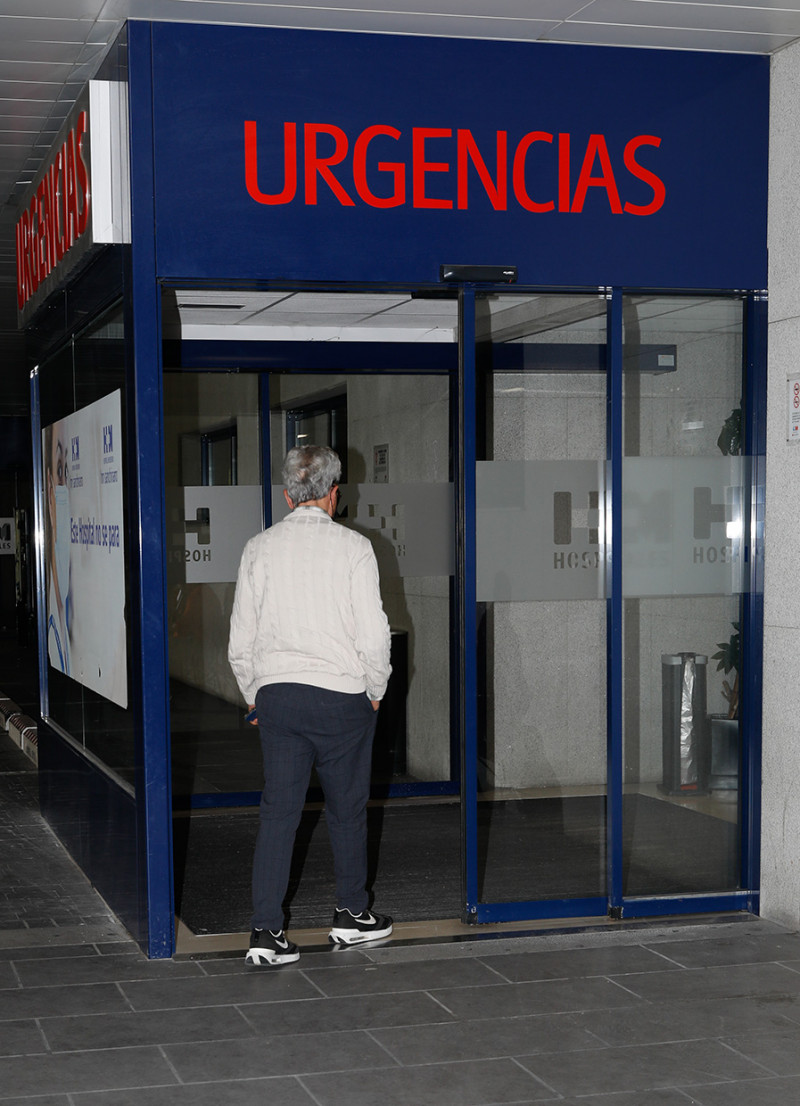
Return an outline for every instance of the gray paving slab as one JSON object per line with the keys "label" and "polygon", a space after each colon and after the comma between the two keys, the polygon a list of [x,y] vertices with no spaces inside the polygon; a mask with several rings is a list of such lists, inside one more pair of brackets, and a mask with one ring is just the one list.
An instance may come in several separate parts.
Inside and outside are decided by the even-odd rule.
{"label": "gray paving slab", "polygon": [[794,1024],[784,1028],[762,1033],[733,1038],[724,1038],[724,1044],[744,1056],[760,1064],[772,1074],[779,1076],[800,1076],[800,1025]]}
{"label": "gray paving slab", "polygon": [[396,1066],[396,1062],[364,1031],[343,1031],[293,1036],[281,1036],[199,1044],[169,1045],[163,1047],[163,1052],[181,1082],[199,1082],[261,1077],[273,1075],[300,1075],[311,1072],[354,1072],[366,1069]]}
{"label": "gray paving slab", "polygon": [[516,1058],[523,1066],[560,1094],[577,1096],[603,1092],[645,1091],[668,1087],[688,1087],[722,1081],[750,1080],[768,1074],[760,1064],[732,1052],[716,1039],[656,1045],[616,1047],[569,1054],[569,1063],[565,1064],[563,1054],[550,1054]]}
{"label": "gray paving slab", "polygon": [[606,1047],[593,1034],[577,1025],[571,1015],[504,1017],[384,1030],[372,1030],[371,1034],[399,1063],[407,1065],[508,1057],[536,1052],[566,1052]]}
{"label": "gray paving slab", "polygon": [[141,1013],[130,1011],[124,1013],[96,1015],[75,1015],[68,1017],[39,1019],[39,1027],[50,1051],[54,1053],[107,1048],[205,1041],[234,1040],[256,1035],[255,1030],[238,1010],[230,1005]]}
{"label": "gray paving slab", "polygon": [[29,1019],[24,1021],[14,1022],[4,1022],[0,1027],[0,1056],[29,1055],[46,1051],[46,1043],[36,1020]]}
{"label": "gray paving slab", "polygon": [[796,1009],[796,1018],[800,1022],[800,1004],[793,998],[777,994],[759,998],[741,998],[734,1002],[726,999],[687,1003],[681,1002],[648,1004],[644,1009],[639,1005],[616,1010],[589,1011],[574,1015],[575,1023],[607,1045],[649,1044],[696,1039],[717,1038],[740,1033],[756,1034],[782,1029],[791,1024],[791,1011]]}
{"label": "gray paving slab", "polygon": [[741,934],[723,937],[713,941],[665,941],[649,946],[653,951],[669,958],[682,967],[709,967],[717,965],[752,964],[775,962],[800,961],[800,935],[788,933],[770,934],[761,935]]}
{"label": "gray paving slab", "polygon": [[149,960],[143,956],[112,955],[104,956],[95,956],[37,959],[14,959],[13,965],[23,986],[37,987],[67,985],[77,986],[91,983],[183,978],[206,978],[200,964],[189,961]]}
{"label": "gray paving slab", "polygon": [[632,994],[651,1002],[690,1002],[719,998],[734,999],[777,994],[800,995],[800,975],[777,963],[743,964],[634,975],[630,974],[618,978],[618,982]]}
{"label": "gray paving slab", "polygon": [[319,1106],[433,1106],[479,1106],[554,1101],[558,1096],[511,1059],[470,1061],[350,1073],[303,1077],[303,1084],[310,1090]]}
{"label": "gray paving slab", "polygon": [[529,951],[485,958],[484,962],[504,978],[513,982],[591,976],[603,976],[655,971],[678,970],[681,965],[671,960],[661,947],[650,949],[637,945],[616,947],[608,946],[539,952]]}
{"label": "gray paving slab", "polygon": [[605,978],[581,978],[576,980],[553,980],[480,988],[471,987],[431,990],[432,996],[457,1017],[468,1021],[477,1017],[504,1017],[537,1014],[568,1013],[593,1009],[604,1010],[640,1004],[642,1000]]}
{"label": "gray paving slab", "polygon": [[320,992],[295,965],[277,969],[246,972],[243,965],[240,974],[231,976],[207,976],[164,980],[124,981],[119,984],[120,992],[134,1010],[177,1009],[211,1005],[261,1003],[320,997]]}
{"label": "gray paving slab", "polygon": [[336,998],[305,999],[287,1002],[243,1005],[239,1008],[255,1031],[263,1035],[280,1035],[323,1032],[338,1028],[363,1029],[377,1030],[387,1029],[390,1036],[398,1032],[398,1027],[421,1026],[423,1033],[437,1027],[437,1023],[453,1021],[452,1015],[425,992],[401,992],[396,993]]}
{"label": "gray paving slab", "polygon": [[4,1021],[81,1013],[103,1013],[130,1010],[130,1005],[115,983],[84,985],[80,987],[67,986],[40,988],[22,988],[0,992],[0,1031]]}
{"label": "gray paving slab", "polygon": [[492,987],[504,984],[503,977],[480,961],[472,960],[444,961],[430,960],[409,964],[382,963],[377,965],[337,968],[313,968],[305,972],[308,979],[325,995],[330,997],[410,990],[426,990],[459,987]]}
{"label": "gray paving slab", "polygon": [[[315,1101],[295,1077],[275,1077],[259,1079],[245,1079],[232,1081],[127,1090],[123,1092],[113,1091],[71,1095],[69,1102],[42,1102],[41,1106],[314,1106]],[[40,1101],[28,1101],[11,1106],[40,1106]]]}
{"label": "gray paving slab", "polygon": [[134,1087],[168,1085],[179,1081],[159,1048],[129,1048],[125,1049],[107,1049],[57,1055],[39,1055],[33,1063],[30,1057],[0,1058],[0,1088],[4,1097],[17,1097]]}
{"label": "gray paving slab", "polygon": [[723,1083],[693,1088],[693,1101],[699,1106],[793,1106],[800,1101],[800,1079],[772,1078],[736,1083]]}

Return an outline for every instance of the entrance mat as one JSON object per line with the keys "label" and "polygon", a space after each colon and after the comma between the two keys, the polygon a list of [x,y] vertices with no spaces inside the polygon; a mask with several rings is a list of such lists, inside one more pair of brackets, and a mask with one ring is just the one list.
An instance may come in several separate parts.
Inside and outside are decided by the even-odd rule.
{"label": "entrance mat", "polygon": [[[479,802],[479,876],[481,901],[519,901],[605,895],[605,798],[577,797]],[[456,802],[370,807],[368,811],[369,843],[369,883],[377,909],[405,922],[457,917],[461,914],[460,806]],[[677,894],[735,889],[738,864],[736,825],[656,798],[634,795],[624,798],[624,884],[626,895]],[[174,820],[177,913],[195,935],[248,931],[250,927],[250,873],[258,822],[258,808],[244,810],[196,811]],[[332,854],[322,811],[305,811],[298,832],[286,906],[289,927],[314,928],[329,925],[335,903]]]}

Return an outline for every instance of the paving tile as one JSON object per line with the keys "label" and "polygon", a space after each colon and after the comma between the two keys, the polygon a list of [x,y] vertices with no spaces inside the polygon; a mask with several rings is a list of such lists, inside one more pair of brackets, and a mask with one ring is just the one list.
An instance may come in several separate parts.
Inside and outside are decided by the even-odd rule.
{"label": "paving tile", "polygon": [[0,1032],[4,1021],[40,1017],[127,1011],[130,1006],[116,985],[110,984],[90,984],[79,987],[56,987],[26,988],[4,991],[0,996]]}
{"label": "paving tile", "polygon": [[[762,1033],[785,1028],[791,1024],[786,1010],[792,1007],[781,996],[754,999],[740,999],[735,1002],[723,999],[706,1002],[650,1004],[643,1009],[641,1004],[616,1010],[593,1011],[574,1015],[576,1024],[610,1046],[655,1043],[719,1037],[740,1033]],[[796,1016],[800,1021],[800,1003]]]}
{"label": "paving tile", "polygon": [[53,958],[83,957],[84,956],[91,957],[99,955],[97,949],[91,944],[62,945],[44,944],[45,945],[21,946],[0,948],[0,961],[22,961],[31,960],[36,961]]}
{"label": "paving tile", "polygon": [[669,1087],[688,1087],[725,1080],[743,1080],[757,1078],[766,1074],[761,1066],[731,1051],[718,1041],[706,1040],[656,1045],[618,1047],[569,1053],[569,1062],[565,1063],[563,1054],[549,1054],[517,1058],[518,1062],[537,1076],[546,1084],[564,1096],[648,1090]]}
{"label": "paving tile", "polygon": [[263,1035],[276,1035],[323,1032],[345,1028],[350,1030],[423,1025],[430,1027],[438,1023],[452,1021],[452,1016],[438,1003],[427,994],[416,992],[403,992],[396,994],[386,994],[309,999],[281,1003],[249,1004],[239,1008],[255,1031]]}
{"label": "paving tile", "polygon": [[220,1004],[241,1004],[279,1001],[319,997],[319,991],[294,966],[246,971],[243,965],[239,975],[183,979],[122,982],[118,985],[135,1010],[175,1009]]}
{"label": "paving tile", "polygon": [[554,1094],[510,1059],[470,1061],[461,1063],[427,1065],[364,1072],[302,1077],[302,1081],[320,1106],[443,1106],[499,1106],[506,1103],[522,1104],[554,1100]]}
{"label": "paving tile", "polygon": [[20,981],[11,963],[6,961],[0,961],[0,990],[20,987]]}
{"label": "paving tile", "polygon": [[344,1031],[293,1036],[276,1036],[234,1041],[165,1046],[164,1051],[182,1082],[190,1083],[316,1072],[355,1071],[377,1067],[395,1066],[394,1060],[363,1031]]}
{"label": "paving tile", "polygon": [[141,953],[138,947],[131,938],[126,941],[107,941],[95,943],[93,946],[100,955],[126,955],[139,956]]}
{"label": "paving tile", "polygon": [[382,1031],[373,1029],[371,1034],[399,1063],[407,1065],[450,1062],[464,1060],[510,1057],[538,1052],[564,1052],[604,1047],[594,1036],[575,1025],[570,1015],[539,1016],[494,1018],[396,1029]]}
{"label": "paving tile", "polygon": [[241,1038],[255,1035],[255,1030],[234,1007],[214,1006],[207,1008],[150,1012],[94,1015],[75,1015],[64,1018],[43,1018],[39,1023],[50,1050],[55,1052],[199,1041],[208,1041]]}
{"label": "paving tile", "polygon": [[678,971],[620,976],[619,983],[633,994],[652,1002],[699,1001],[715,998],[737,998],[783,995],[800,995],[800,975],[779,965],[770,963],[755,965],[749,964],[690,969]]}
{"label": "paving tile", "polygon": [[718,965],[777,962],[791,960],[800,960],[800,934],[778,934],[729,936],[711,940],[660,941],[647,947],[673,960],[684,967],[706,967]]}
{"label": "paving tile", "polygon": [[33,1063],[29,1057],[0,1058],[0,1092],[3,1096],[16,1097],[120,1088],[165,1085],[177,1082],[173,1072],[157,1048],[144,1049],[131,1048],[127,1049],[113,1049],[53,1056],[40,1054]]}
{"label": "paving tile", "polygon": [[733,1038],[726,1038],[724,1043],[741,1054],[765,1067],[771,1073],[778,1076],[800,1076],[800,1025],[793,1024],[785,1028],[767,1033],[756,1034]]}
{"label": "paving tile", "polygon": [[28,1096],[21,1098],[2,1098],[3,1106],[72,1106],[72,1104],[66,1095],[47,1095],[45,1096],[38,1096],[33,1100]]}
{"label": "paving tile", "polygon": [[76,985],[114,981],[142,980],[184,977],[202,977],[204,973],[198,964],[189,961],[149,960],[141,954],[137,956],[122,955],[56,959],[15,961],[15,968],[24,986]]}
{"label": "paving tile", "polygon": [[45,1041],[35,1020],[31,1019],[17,1022],[3,1022],[0,1028],[0,1056],[27,1055],[46,1051]]}
{"label": "paving tile", "polygon": [[503,984],[502,978],[481,962],[471,959],[463,961],[427,961],[397,964],[385,963],[360,967],[336,968],[313,968],[305,971],[305,975],[325,995],[334,996],[435,989],[449,987],[499,986]]}
{"label": "paving tile", "polygon": [[792,1106],[800,1101],[800,1079],[775,1078],[775,1079],[718,1084],[693,1088],[691,1101],[699,1106]]}
{"label": "paving tile", "polygon": [[458,1018],[469,1020],[477,1018],[504,1017],[539,1014],[567,1013],[595,1009],[609,1009],[636,1004],[637,999],[613,983],[601,978],[542,981],[493,987],[431,990],[433,997]]}
{"label": "paving tile", "polygon": [[483,957],[484,962],[505,978],[513,982],[563,978],[617,975],[621,973],[637,973],[673,969],[679,971],[679,964],[672,965],[662,954],[636,945],[626,946],[609,946],[505,955],[491,958]]}
{"label": "paving tile", "polygon": [[[138,1089],[121,1092],[111,1091],[88,1094],[72,1094],[69,1106],[312,1106],[313,1100],[295,1078],[274,1077],[270,1078]],[[28,1100],[18,1106],[67,1106],[66,1101],[43,1102],[38,1099],[34,1101]],[[10,1106],[4,1100],[2,1106]]]}

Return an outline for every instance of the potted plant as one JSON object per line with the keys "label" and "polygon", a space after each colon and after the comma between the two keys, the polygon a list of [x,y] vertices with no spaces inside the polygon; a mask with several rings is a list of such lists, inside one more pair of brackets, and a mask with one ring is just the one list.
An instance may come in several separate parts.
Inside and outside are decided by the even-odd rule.
{"label": "potted plant", "polygon": [[727,713],[712,714],[710,718],[711,740],[711,767],[709,784],[712,791],[727,792],[734,796],[738,789],[739,771],[739,676],[741,654],[740,623],[733,623],[733,632],[727,642],[718,642],[719,650],[710,658],[717,661],[717,671],[722,671],[727,678],[733,672],[733,680],[723,680],[722,693],[728,704]]}
{"label": "potted plant", "polygon": [[727,680],[723,681],[722,694],[729,704],[727,719],[738,719],[739,693],[739,673],[741,652],[740,637],[740,623],[732,623],[734,632],[727,642],[718,642],[718,652],[712,655],[711,659],[718,661],[717,671],[723,671],[727,677],[732,671],[734,675],[732,684]]}

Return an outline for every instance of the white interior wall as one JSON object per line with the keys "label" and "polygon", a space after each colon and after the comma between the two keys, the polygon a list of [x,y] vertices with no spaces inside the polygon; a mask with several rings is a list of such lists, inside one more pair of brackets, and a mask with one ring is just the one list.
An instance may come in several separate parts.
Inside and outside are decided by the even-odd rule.
{"label": "white interior wall", "polygon": [[787,440],[787,374],[799,372],[798,353],[800,346],[800,210],[800,46],[793,46],[773,56],[771,65],[770,176],[768,237],[769,251],[769,340],[765,541],[764,687],[761,882],[761,913],[768,918],[797,929],[800,924],[800,724],[793,691],[800,680],[800,591],[796,585],[800,560],[800,443]]}
{"label": "white interior wall", "polygon": [[[170,374],[164,376],[165,407],[164,438],[166,484],[168,489],[178,487],[181,480],[181,444],[183,435],[207,432],[236,422],[237,429],[238,483],[256,485],[260,482],[258,378],[255,374],[201,373]],[[169,652],[169,675],[190,686],[206,691],[232,703],[241,704],[241,696],[227,660],[227,646],[235,583],[180,585],[180,565],[171,562],[168,576]]]}

